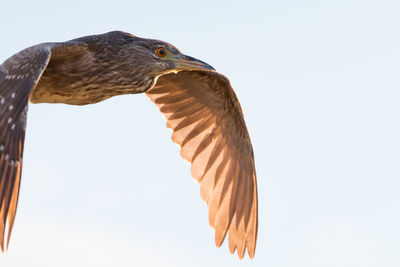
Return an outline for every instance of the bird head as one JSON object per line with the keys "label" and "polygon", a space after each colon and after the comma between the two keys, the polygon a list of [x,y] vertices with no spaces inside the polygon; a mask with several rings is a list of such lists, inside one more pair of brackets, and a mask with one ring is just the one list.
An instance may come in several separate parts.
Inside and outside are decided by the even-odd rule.
{"label": "bird head", "polygon": [[130,38],[129,48],[134,50],[129,53],[131,58],[135,61],[135,65],[143,71],[141,72],[154,77],[172,72],[176,72],[184,70],[192,70],[215,71],[213,67],[202,61],[184,54],[183,54],[173,45],[163,41],[151,39],[147,39],[134,36],[124,32],[126,38]]}

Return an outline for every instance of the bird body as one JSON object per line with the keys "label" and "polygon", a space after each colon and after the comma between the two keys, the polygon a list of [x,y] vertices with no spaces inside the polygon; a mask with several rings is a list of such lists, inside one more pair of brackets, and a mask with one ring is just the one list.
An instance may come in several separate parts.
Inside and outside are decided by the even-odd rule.
{"label": "bird body", "polygon": [[33,103],[62,103],[74,105],[83,105],[96,103],[116,95],[142,93],[146,93],[167,119],[167,126],[173,130],[172,140],[181,147],[181,156],[192,164],[191,169],[192,176],[200,183],[201,196],[209,207],[209,223],[216,230],[215,241],[217,246],[221,245],[227,234],[229,234],[229,247],[232,254],[237,249],[239,257],[243,258],[246,248],[250,257],[254,257],[257,235],[258,219],[257,186],[253,150],[239,102],[227,78],[216,72],[209,64],[183,54],[171,44],[156,40],[140,38],[127,33],[117,31],[104,34],[84,37],[61,43],[45,43],[30,47],[16,54],[0,65],[0,246],[4,248],[6,223],[9,230],[7,240],[8,244],[14,220],[17,206],[22,166],[22,159],[28,104],[29,100]]}
{"label": "bird body", "polygon": [[62,103],[76,105],[82,105],[95,103],[116,95],[139,93],[145,92],[151,85],[156,75],[143,75],[141,71],[148,71],[138,66],[143,66],[140,58],[140,54],[131,47],[132,37],[120,32],[112,32],[105,35],[101,36],[90,36],[76,39],[63,43],[46,43],[31,47],[21,53],[21,57],[25,54],[31,55],[33,51],[36,53],[37,61],[41,61],[42,64],[49,60],[30,99],[31,103]]}

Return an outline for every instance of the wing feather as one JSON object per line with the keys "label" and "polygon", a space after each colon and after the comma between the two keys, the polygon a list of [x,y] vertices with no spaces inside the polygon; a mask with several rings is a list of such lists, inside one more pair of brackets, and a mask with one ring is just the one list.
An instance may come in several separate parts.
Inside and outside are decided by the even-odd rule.
{"label": "wing feather", "polygon": [[49,47],[43,46],[36,46],[24,50],[5,61],[0,67],[0,135],[0,207],[0,245],[2,250],[4,250],[5,238],[5,230],[8,222],[7,245],[11,234],[17,207],[22,165],[22,156],[25,131],[27,107],[29,98],[33,89],[46,66],[50,57],[51,52]]}
{"label": "wing feather", "polygon": [[173,102],[173,105],[171,102],[171,105],[165,105],[160,107],[160,111],[165,114],[171,113],[175,113],[176,111],[180,109],[182,104],[186,104],[191,105],[189,104],[194,104],[196,103],[194,99],[193,98],[189,98],[185,100],[180,102],[180,103]]}
{"label": "wing feather", "polygon": [[200,184],[200,195],[209,207],[209,223],[215,230],[215,243],[219,248],[228,233],[229,239],[229,249],[232,254],[236,249],[239,257],[243,259],[246,248],[251,259],[254,257],[257,236],[258,218],[257,212],[258,208],[256,178],[253,151],[239,102],[227,78],[215,72],[199,71],[182,71],[177,73],[171,73],[159,77],[154,87],[147,91],[149,98],[156,104],[167,120],[167,126],[173,130],[172,140],[181,146],[181,156],[192,164],[191,169],[191,174]]}
{"label": "wing feather", "polygon": [[233,179],[225,179],[224,184],[222,195],[226,196],[225,198],[219,201],[219,210],[215,220],[216,220],[215,226],[216,232],[215,238],[215,242],[218,247],[222,245],[223,240],[224,240],[229,228],[229,225],[232,219],[234,212],[234,205],[232,205],[232,199],[235,198],[237,187],[237,173],[239,171],[237,166],[237,162],[230,161],[229,172],[228,177],[233,177]]}
{"label": "wing feather", "polygon": [[16,54],[0,65],[0,247],[4,252],[6,232],[5,231],[8,223],[7,244],[8,246],[15,218],[18,200],[22,167],[22,159],[28,106],[28,102],[36,86],[48,64],[53,52],[56,58],[60,53],[69,53],[77,49],[81,52],[87,48],[84,44],[74,42],[66,43],[48,43],[42,44],[28,48]]}

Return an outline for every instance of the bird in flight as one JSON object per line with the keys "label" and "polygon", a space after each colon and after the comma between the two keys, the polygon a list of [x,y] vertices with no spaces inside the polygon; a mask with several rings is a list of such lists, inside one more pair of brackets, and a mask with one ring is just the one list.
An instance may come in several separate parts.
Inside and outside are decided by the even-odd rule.
{"label": "bird in flight", "polygon": [[[8,246],[16,213],[21,177],[23,150],[28,107],[28,102],[37,103],[61,103],[73,105],[83,105],[96,103],[116,95],[144,93],[153,101],[167,120],[167,127],[173,130],[172,140],[181,147],[180,153],[182,157],[191,163],[191,174],[200,184],[201,197],[209,207],[209,223],[215,230],[215,243],[219,248],[228,234],[229,251],[233,253],[237,251],[239,258],[243,259],[246,249],[250,258],[254,257],[257,237],[258,219],[258,204],[255,166],[252,146],[238,99],[227,78],[217,72],[206,63],[181,53],[176,47],[163,41],[140,38],[125,32],[115,31],[103,34],[83,37],[64,42],[39,44],[25,49],[6,60],[0,67],[0,245],[3,252],[6,238]],[[8,233],[4,232],[8,225]]]}

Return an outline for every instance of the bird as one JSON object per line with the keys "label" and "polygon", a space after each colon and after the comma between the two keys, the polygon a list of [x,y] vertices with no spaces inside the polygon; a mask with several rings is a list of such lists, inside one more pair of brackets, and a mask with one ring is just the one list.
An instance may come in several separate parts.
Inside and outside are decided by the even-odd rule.
{"label": "bird", "polygon": [[20,51],[3,62],[0,66],[0,245],[3,252],[6,244],[8,246],[16,214],[20,187],[25,133],[29,103],[60,103],[72,105],[84,105],[97,103],[117,95],[144,93],[153,101],[167,121],[167,127],[172,129],[172,141],[180,146],[180,156],[191,164],[191,176],[200,183],[200,195],[209,208],[208,218],[210,226],[215,229],[215,245],[220,248],[227,235],[230,254],[237,252],[239,258],[243,259],[246,251],[253,260],[256,247],[258,227],[258,205],[256,172],[253,148],[240,104],[228,78],[215,70],[211,65],[182,53],[172,44],[159,40],[143,38],[121,31],[113,31],[102,34],[86,36],[63,42],[51,42],[35,45]]}

